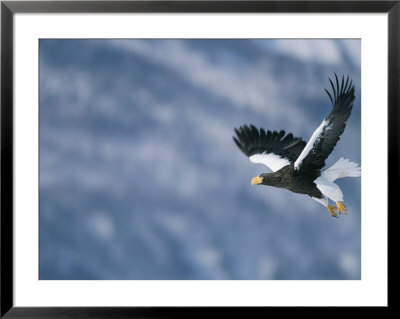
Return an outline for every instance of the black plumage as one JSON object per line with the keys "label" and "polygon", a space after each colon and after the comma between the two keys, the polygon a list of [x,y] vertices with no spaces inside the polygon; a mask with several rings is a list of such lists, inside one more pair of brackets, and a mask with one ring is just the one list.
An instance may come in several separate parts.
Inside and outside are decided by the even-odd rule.
{"label": "black plumage", "polygon": [[293,164],[284,166],[285,167],[275,172],[270,174],[266,173],[261,174],[262,180],[261,184],[274,187],[287,189],[293,192],[306,195],[317,198],[321,198],[324,196],[313,181],[320,176],[320,170],[309,171],[308,174],[294,174],[294,168]]}
{"label": "black plumage", "polygon": [[298,157],[305,146],[306,142],[290,133],[286,135],[284,130],[277,132],[268,130],[267,132],[262,128],[259,130],[253,125],[248,126],[244,125],[238,129],[234,129],[237,136],[232,138],[236,144],[248,158],[249,157],[256,154],[268,153],[266,154],[272,153],[288,159],[291,161],[295,161]]}

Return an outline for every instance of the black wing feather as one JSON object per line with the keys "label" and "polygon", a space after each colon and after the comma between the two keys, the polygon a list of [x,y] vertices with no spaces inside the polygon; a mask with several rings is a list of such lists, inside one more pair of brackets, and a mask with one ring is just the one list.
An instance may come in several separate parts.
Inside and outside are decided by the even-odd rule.
{"label": "black wing feather", "polygon": [[[329,81],[332,87],[335,99],[333,102],[333,107],[331,112],[325,120],[327,123],[308,154],[299,165],[299,169],[302,171],[306,171],[312,169],[320,169],[325,166],[325,160],[333,150],[340,138],[340,137],[344,130],[352,109],[354,99],[355,99],[353,82],[349,80],[348,76],[345,83],[342,76],[341,87],[339,87],[339,81],[335,73],[337,87],[336,90],[330,78]],[[328,91],[328,97],[332,100],[331,96]]]}
{"label": "black wing feather", "polygon": [[234,142],[245,155],[249,157],[256,154],[269,153],[273,153],[282,157],[287,158],[290,162],[294,162],[298,157],[307,143],[300,138],[294,137],[292,133],[285,135],[285,130],[271,132],[269,129],[266,133],[263,128],[258,129],[253,125],[248,126],[243,124],[239,129],[235,128],[234,130],[236,134],[233,138]]}

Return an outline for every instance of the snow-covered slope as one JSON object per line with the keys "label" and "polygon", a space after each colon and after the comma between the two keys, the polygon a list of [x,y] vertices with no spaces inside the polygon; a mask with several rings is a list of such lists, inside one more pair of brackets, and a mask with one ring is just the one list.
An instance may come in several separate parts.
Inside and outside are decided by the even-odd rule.
{"label": "snow-covered slope", "polygon": [[251,163],[232,142],[233,127],[251,123],[269,129],[285,129],[307,140],[332,107],[324,89],[329,87],[328,76],[349,74],[355,82],[356,101],[345,132],[326,164],[331,165],[341,156],[360,163],[360,42],[354,40],[40,40],[40,279],[360,279],[360,216],[360,178],[339,180],[349,215],[335,219],[319,204],[310,198],[279,189],[250,185],[251,178],[267,169]]}

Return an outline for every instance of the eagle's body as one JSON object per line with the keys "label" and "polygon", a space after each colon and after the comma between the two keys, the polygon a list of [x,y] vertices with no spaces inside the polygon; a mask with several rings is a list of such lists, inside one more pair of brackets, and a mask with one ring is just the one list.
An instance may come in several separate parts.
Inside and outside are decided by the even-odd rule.
{"label": "eagle's body", "polygon": [[[357,177],[361,175],[360,167],[354,162],[341,158],[329,168],[324,170],[325,161],[334,148],[344,130],[347,121],[351,113],[354,99],[354,87],[347,76],[346,82],[342,76],[341,85],[335,73],[336,86],[330,81],[333,91],[333,96],[325,89],[333,105],[331,112],[314,132],[307,143],[300,138],[294,137],[292,133],[287,134],[283,131],[266,131],[262,128],[258,130],[254,125],[242,126],[235,130],[237,136],[233,138],[238,147],[248,156],[251,162],[264,164],[271,169],[274,173],[264,173],[252,179],[252,183],[284,188],[296,193],[308,195],[326,207],[332,216],[337,216],[334,210],[345,213],[347,208],[342,204],[343,195],[338,185],[334,183],[335,179],[346,177]],[[329,205],[329,198],[336,203],[336,207]]]}
{"label": "eagle's body", "polygon": [[263,178],[263,185],[267,185],[276,187],[280,188],[284,188],[296,193],[310,195],[310,196],[319,198],[322,197],[322,193],[314,182],[315,179],[320,176],[320,170],[315,170],[307,175],[301,174],[294,174],[294,164],[285,166],[276,172],[269,174],[262,174]]}

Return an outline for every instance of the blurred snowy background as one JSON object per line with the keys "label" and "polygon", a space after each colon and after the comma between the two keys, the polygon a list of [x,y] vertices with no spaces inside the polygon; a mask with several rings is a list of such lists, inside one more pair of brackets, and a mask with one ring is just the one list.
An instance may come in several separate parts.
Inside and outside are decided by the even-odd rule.
{"label": "blurred snowy background", "polygon": [[345,132],[327,162],[330,166],[341,156],[360,163],[360,40],[40,40],[40,279],[322,279],[361,279],[360,177],[338,180],[349,215],[332,218],[324,207],[310,198],[281,189],[249,185],[252,177],[269,170],[263,166],[250,163],[232,141],[233,128],[250,123],[272,130],[284,129],[307,140],[332,108],[324,89],[329,87],[328,76],[349,74],[355,82],[356,101]]}

